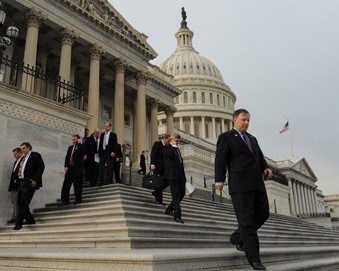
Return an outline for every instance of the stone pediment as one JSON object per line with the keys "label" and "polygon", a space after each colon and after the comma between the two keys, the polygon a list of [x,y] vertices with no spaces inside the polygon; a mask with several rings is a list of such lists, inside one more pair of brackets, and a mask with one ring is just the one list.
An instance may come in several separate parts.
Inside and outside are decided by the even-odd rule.
{"label": "stone pediment", "polygon": [[290,168],[304,175],[313,179],[317,180],[317,178],[313,171],[309,165],[305,158],[301,158],[301,159],[294,163]]}
{"label": "stone pediment", "polygon": [[115,8],[106,0],[62,0],[62,2],[70,6],[76,10],[81,13],[89,19],[103,27],[109,34],[112,34],[117,37],[123,41],[128,43],[140,51],[150,59],[156,58],[157,54],[153,48],[147,43],[147,36],[144,34],[139,32],[131,26]]}

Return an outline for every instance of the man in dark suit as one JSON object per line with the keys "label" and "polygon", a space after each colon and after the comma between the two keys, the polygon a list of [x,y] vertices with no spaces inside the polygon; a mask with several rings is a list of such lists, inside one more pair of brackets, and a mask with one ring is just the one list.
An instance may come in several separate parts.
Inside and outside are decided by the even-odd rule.
{"label": "man in dark suit", "polygon": [[87,175],[86,173],[87,180],[90,184],[91,187],[96,186],[98,181],[99,165],[99,159],[100,161],[99,155],[100,135],[100,131],[99,129],[95,129],[92,135],[86,139],[85,144],[84,144],[86,148],[86,164],[85,164]]}
{"label": "man in dark suit", "polygon": [[73,135],[71,141],[72,139],[72,145],[68,147],[67,153],[65,157],[64,165],[65,175],[61,193],[61,197],[62,205],[69,205],[70,203],[69,201],[70,189],[73,183],[75,198],[74,204],[80,204],[82,201],[82,187],[84,166],[84,162],[85,148],[83,144],[79,143],[80,137],[79,135]]}
{"label": "man in dark suit", "polygon": [[163,149],[164,153],[164,160],[165,164],[164,179],[168,181],[171,191],[172,200],[164,213],[168,215],[173,215],[175,222],[184,224],[184,222],[181,218],[181,210],[180,203],[184,197],[185,193],[186,176],[185,175],[183,161],[178,145],[180,140],[180,135],[176,134],[172,134],[171,144],[165,145]]}
{"label": "man in dark suit", "polygon": [[13,155],[16,160],[14,163],[12,170],[9,187],[8,191],[10,192],[11,203],[13,204],[13,208],[12,217],[7,223],[15,223],[16,220],[19,212],[18,199],[18,191],[17,193],[18,187],[18,175],[19,165],[21,161],[22,154],[21,149],[18,147],[13,149]]}
{"label": "man in dark suit", "polygon": [[[108,183],[109,184],[113,183],[113,171],[114,161],[118,146],[117,145],[117,136],[115,133],[111,132],[112,124],[108,122],[104,125],[105,132],[101,134],[100,139],[99,154],[100,158],[99,169],[99,183],[102,184]],[[107,180],[105,181],[105,168],[106,166],[107,174]]]}
{"label": "man in dark suit", "polygon": [[[171,137],[169,134],[165,134],[159,141],[154,142],[151,152],[151,164],[150,168],[153,172],[156,175],[160,176],[164,176],[165,167],[163,149],[164,146],[170,143],[171,139]],[[164,188],[155,189],[152,193],[152,194],[155,198],[155,203],[158,204],[163,204],[163,191],[167,186],[166,184]]]}
{"label": "man in dark suit", "polygon": [[123,154],[121,149],[121,145],[119,144],[117,144],[117,148],[116,152],[113,166],[114,172],[115,182],[117,183],[121,183],[120,172],[121,164],[123,161]]}
{"label": "man in dark suit", "polygon": [[267,195],[264,183],[263,174],[269,179],[273,176],[271,169],[269,169],[262,152],[255,137],[247,132],[250,120],[250,115],[248,111],[244,109],[239,109],[234,112],[233,117],[234,128],[220,135],[217,144],[215,162],[215,172],[216,188],[222,190],[226,177],[226,173],[228,170],[228,177],[229,191],[238,223],[238,229],[231,235],[230,240],[231,244],[236,245],[238,250],[244,250],[248,261],[254,270],[267,270],[261,262],[259,254],[259,241],[257,231],[265,222],[269,216],[269,207]]}
{"label": "man in dark suit", "polygon": [[146,160],[145,151],[142,151],[142,152],[139,159],[140,160],[139,164],[140,168],[138,171],[139,175],[142,171],[143,175],[146,175]]}
{"label": "man in dark suit", "polygon": [[18,172],[18,180],[19,184],[18,189],[18,197],[19,213],[17,218],[15,222],[15,226],[12,230],[20,230],[22,227],[24,218],[26,220],[26,224],[35,224],[35,220],[30,211],[29,205],[33,197],[36,190],[42,187],[42,175],[44,171],[45,167],[44,163],[40,154],[32,151],[32,147],[30,143],[25,142],[20,145],[20,148],[23,154],[23,157],[20,162]]}

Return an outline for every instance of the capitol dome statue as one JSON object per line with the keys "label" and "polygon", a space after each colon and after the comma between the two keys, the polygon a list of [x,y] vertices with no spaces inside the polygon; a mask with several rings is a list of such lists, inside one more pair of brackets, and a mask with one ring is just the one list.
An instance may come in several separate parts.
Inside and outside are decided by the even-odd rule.
{"label": "capitol dome statue", "polygon": [[[192,41],[194,33],[187,27],[186,12],[182,7],[182,19],[180,29],[176,32],[175,36],[177,40],[177,47],[174,53],[160,65],[160,69],[174,77],[174,84],[183,92],[176,98],[174,118],[174,126],[179,129],[198,137],[215,142],[215,140],[221,132],[231,129],[232,125],[232,117],[236,96],[224,82],[221,74],[218,68],[209,60],[201,55],[193,48]],[[160,116],[160,121],[165,119]]]}

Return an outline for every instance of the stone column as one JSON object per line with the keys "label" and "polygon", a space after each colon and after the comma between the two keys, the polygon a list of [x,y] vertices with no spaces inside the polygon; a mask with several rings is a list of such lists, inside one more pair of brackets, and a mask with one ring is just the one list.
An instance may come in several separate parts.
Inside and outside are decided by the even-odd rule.
{"label": "stone column", "polygon": [[147,149],[146,144],[146,136],[147,138],[146,129],[146,89],[145,87],[149,78],[149,74],[145,72],[138,72],[135,77],[136,77],[137,83],[137,90],[136,113],[136,124],[135,122],[136,128],[135,130],[136,134],[136,151],[137,155],[140,155],[143,151]]}
{"label": "stone column", "polygon": [[290,189],[289,198],[290,206],[291,214],[294,215],[295,215],[296,212],[295,207],[294,201],[293,188],[292,181],[289,177],[288,179],[288,185]]}
{"label": "stone column", "polygon": [[[25,66],[31,69],[36,67],[37,47],[38,43],[38,39],[39,29],[41,25],[45,19],[41,12],[37,11],[33,8],[27,13],[26,17],[28,21],[27,26],[26,40],[23,61]],[[26,91],[32,93],[34,92],[34,76],[23,73],[22,77],[21,88]]]}
{"label": "stone column", "polygon": [[[125,79],[124,81],[125,70],[128,66],[126,61],[125,60],[120,58],[120,59],[116,60],[114,64],[116,73],[115,76],[115,87],[114,106],[113,111],[114,109],[113,118],[113,131],[117,134],[117,138],[119,143],[124,144],[125,140],[124,135],[124,112],[125,114],[124,105],[125,104],[124,99],[125,94],[124,91],[124,87]],[[146,125],[146,121],[144,124]]]}
{"label": "stone column", "polygon": [[215,117],[212,117],[212,138],[216,138],[216,126]]}
{"label": "stone column", "polygon": [[165,110],[166,117],[167,133],[168,134],[172,134],[173,132],[174,125],[173,121],[173,117],[174,115],[175,109],[171,107],[167,107]]}
{"label": "stone column", "polygon": [[[72,47],[76,38],[78,38],[78,34],[77,34],[72,30],[68,28],[66,28],[61,32],[60,36],[62,39],[62,44],[60,57],[59,72],[59,77],[61,81],[62,82],[66,82],[64,83],[70,84],[71,71],[71,59]],[[59,90],[58,97],[58,101],[61,101],[69,95],[69,91],[68,90],[64,88],[60,88]]]}
{"label": "stone column", "polygon": [[305,205],[306,212],[308,215],[310,211],[308,201],[307,187],[306,184],[304,184],[303,189],[304,193],[304,197]]}
{"label": "stone column", "polygon": [[202,138],[206,138],[206,132],[205,121],[205,117],[203,116],[201,117],[202,123],[201,121],[202,129]]}
{"label": "stone column", "polygon": [[226,131],[225,128],[225,121],[222,117],[221,120],[221,129],[222,129],[221,133],[222,133]]}
{"label": "stone column", "polygon": [[192,116],[190,116],[190,132],[193,136],[195,134],[194,131],[194,117]]}
{"label": "stone column", "polygon": [[294,199],[296,210],[296,214],[300,214],[300,209],[298,201],[298,197],[296,189],[296,183],[294,179],[292,182],[293,193]]}
{"label": "stone column", "polygon": [[94,44],[89,51],[91,55],[90,70],[89,79],[88,102],[88,113],[93,116],[88,122],[88,127],[89,131],[93,131],[95,129],[99,127],[100,105],[100,96],[99,98],[100,90],[100,84],[99,80],[100,70],[100,61],[102,54],[106,52],[100,45]]}
{"label": "stone column", "polygon": [[[7,67],[3,64],[2,63],[0,71],[3,77],[2,79],[4,83],[9,84],[11,84],[11,80],[12,68],[8,66]],[[13,43],[9,46],[8,46],[1,56],[3,57],[7,57],[12,60],[13,58],[14,49],[14,45]]]}
{"label": "stone column", "polygon": [[303,205],[302,203],[302,199],[301,188],[300,183],[299,181],[296,185],[297,188],[298,200],[299,207],[300,213],[299,212],[300,215],[304,213]]}
{"label": "stone column", "polygon": [[[37,56],[38,62],[40,62],[40,72],[44,74],[46,74],[47,68],[47,63],[48,55],[51,49],[46,43],[46,42],[43,41],[39,43],[38,55]],[[55,93],[47,93],[46,85],[46,81],[42,79],[37,79],[39,80],[35,80],[35,93],[44,97],[49,97],[47,98],[54,99],[55,97]],[[53,91],[53,89],[49,91]]]}
{"label": "stone column", "polygon": [[154,98],[151,102],[151,129],[150,141],[152,147],[153,145],[153,143],[158,140],[158,105],[159,101],[155,99]]}
{"label": "stone column", "polygon": [[183,117],[179,117],[179,128],[180,130],[184,130]]}
{"label": "stone column", "polygon": [[318,213],[317,204],[317,200],[316,187],[313,191],[313,195],[315,204],[315,212]]}
{"label": "stone column", "polygon": [[310,207],[310,213],[312,213],[313,215],[314,211],[314,207],[313,203],[311,189],[313,188],[309,187],[308,188],[308,196]]}

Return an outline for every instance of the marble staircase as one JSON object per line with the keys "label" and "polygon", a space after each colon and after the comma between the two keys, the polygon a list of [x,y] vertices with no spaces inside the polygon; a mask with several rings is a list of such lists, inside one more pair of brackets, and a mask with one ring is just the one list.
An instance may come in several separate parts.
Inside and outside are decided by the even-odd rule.
{"label": "marble staircase", "polygon": [[[165,207],[154,204],[150,191],[134,186],[116,184],[84,189],[82,204],[59,207],[59,201],[48,204],[43,208],[33,210],[37,225],[25,225],[20,231],[13,231],[11,226],[0,227],[0,270],[49,270],[139,270],[157,270],[161,271],[184,270],[252,270],[245,260],[244,253],[238,251],[228,242],[229,236],[237,226],[232,207],[229,203],[213,203],[206,200],[191,198],[185,198],[182,204],[183,219],[185,224],[175,223],[172,217],[164,214]],[[273,214],[259,232],[262,260],[269,270],[327,270],[339,270],[339,233],[294,217]],[[170,202],[170,195],[165,193],[165,203]]]}

